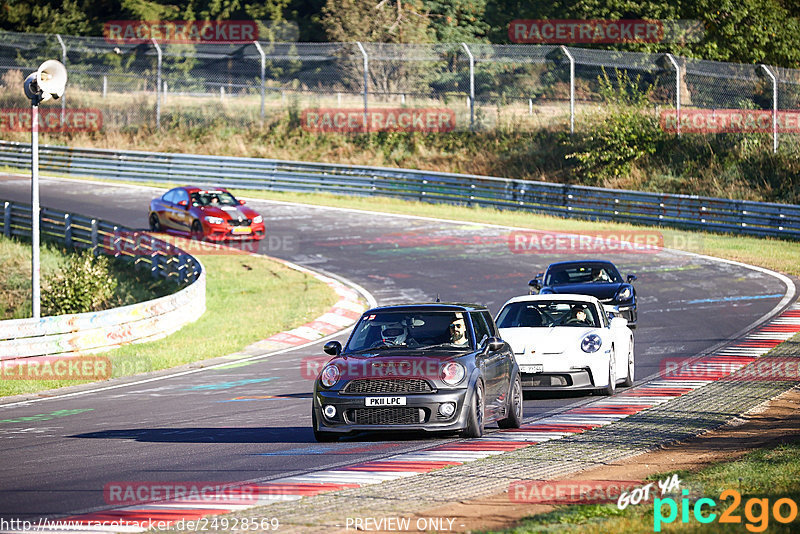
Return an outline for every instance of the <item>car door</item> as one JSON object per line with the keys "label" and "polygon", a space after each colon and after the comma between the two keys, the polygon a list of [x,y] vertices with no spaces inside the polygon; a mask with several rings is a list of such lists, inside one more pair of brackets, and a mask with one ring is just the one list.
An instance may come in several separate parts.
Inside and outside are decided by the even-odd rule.
{"label": "car door", "polygon": [[181,188],[176,190],[174,209],[174,218],[176,222],[177,229],[185,232],[189,232],[193,221],[193,217],[190,210],[190,200],[188,192],[184,189]]}
{"label": "car door", "polygon": [[175,206],[178,189],[172,189],[163,195],[159,203],[159,213],[162,226],[166,229],[178,229],[175,219]]}
{"label": "car door", "polygon": [[502,404],[499,399],[502,394],[500,390],[502,379],[502,372],[504,355],[502,351],[488,352],[486,348],[486,342],[492,335],[491,330],[481,312],[470,312],[470,318],[474,329],[476,341],[479,352],[479,361],[484,379],[487,417],[495,417]]}

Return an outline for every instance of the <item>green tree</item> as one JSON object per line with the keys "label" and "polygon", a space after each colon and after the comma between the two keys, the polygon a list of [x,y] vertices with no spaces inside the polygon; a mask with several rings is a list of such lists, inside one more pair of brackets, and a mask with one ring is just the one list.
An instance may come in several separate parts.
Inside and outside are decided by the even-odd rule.
{"label": "green tree", "polygon": [[434,41],[428,16],[423,10],[419,0],[328,0],[322,10],[321,22],[329,41],[346,42],[358,41],[384,43],[425,43]]}

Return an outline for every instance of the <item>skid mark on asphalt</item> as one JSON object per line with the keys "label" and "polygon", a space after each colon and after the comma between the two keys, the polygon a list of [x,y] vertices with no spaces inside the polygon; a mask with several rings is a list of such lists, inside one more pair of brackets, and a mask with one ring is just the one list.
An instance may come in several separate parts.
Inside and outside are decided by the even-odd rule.
{"label": "skid mark on asphalt", "polygon": [[[188,520],[281,501],[296,500],[309,495],[378,483],[428,472],[481,459],[586,431],[613,423],[654,406],[662,404],[712,382],[725,378],[753,362],[800,331],[800,305],[795,304],[769,323],[753,331],[742,339],[723,349],[680,366],[663,376],[609,398],[600,400],[525,424],[518,429],[501,430],[473,440],[447,443],[425,449],[316,472],[281,478],[259,486],[257,500],[245,503],[240,499],[206,501],[181,499],[73,516],[63,519],[89,525],[96,521],[122,520],[146,522],[153,517],[173,524],[181,519]],[[328,454],[327,446],[319,445],[308,449],[298,448],[264,455]],[[147,528],[131,526],[125,532],[143,532]],[[346,449],[336,454],[352,454],[355,449]],[[120,531],[96,527],[97,532]],[[369,449],[386,444],[366,445]],[[754,377],[745,373],[745,379]]]}

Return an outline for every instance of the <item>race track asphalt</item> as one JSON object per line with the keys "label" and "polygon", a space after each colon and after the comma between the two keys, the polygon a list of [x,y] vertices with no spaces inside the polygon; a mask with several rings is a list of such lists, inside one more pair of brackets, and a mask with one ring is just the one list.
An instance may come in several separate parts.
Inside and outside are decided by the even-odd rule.
{"label": "race track asphalt", "polygon": [[[310,400],[313,382],[302,375],[302,358],[322,355],[320,345],[282,353],[238,367],[218,369],[70,397],[0,407],[0,436],[4,469],[0,473],[0,518],[36,519],[111,508],[104,500],[103,487],[121,481],[260,481],[379,458],[424,447],[446,438],[422,436],[357,436],[331,444],[316,444],[311,433]],[[345,277],[368,289],[380,304],[434,300],[481,303],[495,314],[506,299],[527,293],[527,281],[551,262],[575,256],[513,253],[508,244],[509,230],[471,223],[460,223],[257,200],[247,202],[264,215],[271,238],[261,242],[259,252]],[[640,312],[636,337],[637,381],[658,371],[665,358],[691,357],[728,341],[774,309],[788,289],[778,278],[746,267],[668,251],[653,253],[603,254],[625,274],[636,273]],[[42,206],[89,215],[137,228],[146,228],[148,203],[155,190],[44,178],[40,181]],[[525,401],[526,419],[536,418],[593,400],[587,395],[540,396]],[[0,199],[30,203],[30,181],[27,177],[0,176]],[[231,310],[246,319],[247,310]]]}

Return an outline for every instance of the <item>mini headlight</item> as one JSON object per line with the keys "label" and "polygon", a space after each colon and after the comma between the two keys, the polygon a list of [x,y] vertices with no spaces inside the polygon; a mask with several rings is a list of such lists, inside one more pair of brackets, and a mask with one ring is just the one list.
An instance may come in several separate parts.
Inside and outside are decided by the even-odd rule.
{"label": "mini headlight", "polygon": [[461,364],[454,362],[450,362],[443,365],[441,369],[441,379],[447,384],[453,386],[461,382],[465,376],[465,369]]}
{"label": "mini headlight", "polygon": [[204,218],[208,223],[213,224],[222,224],[225,222],[223,218],[211,216],[205,216]]}
{"label": "mini headlight", "polygon": [[252,222],[256,224],[264,222],[263,221],[263,217],[259,215],[256,215],[252,220]]}
{"label": "mini headlight", "polygon": [[320,379],[321,384],[325,387],[330,387],[334,385],[339,379],[340,375],[340,371],[336,365],[327,365],[323,370],[321,374]]}
{"label": "mini headlight", "polygon": [[599,350],[602,344],[602,339],[596,334],[590,334],[585,336],[581,342],[581,348],[584,352],[591,353],[595,352]]}
{"label": "mini headlight", "polygon": [[629,300],[632,296],[632,291],[630,287],[629,286],[625,286],[619,291],[617,295],[616,300],[621,301]]}

